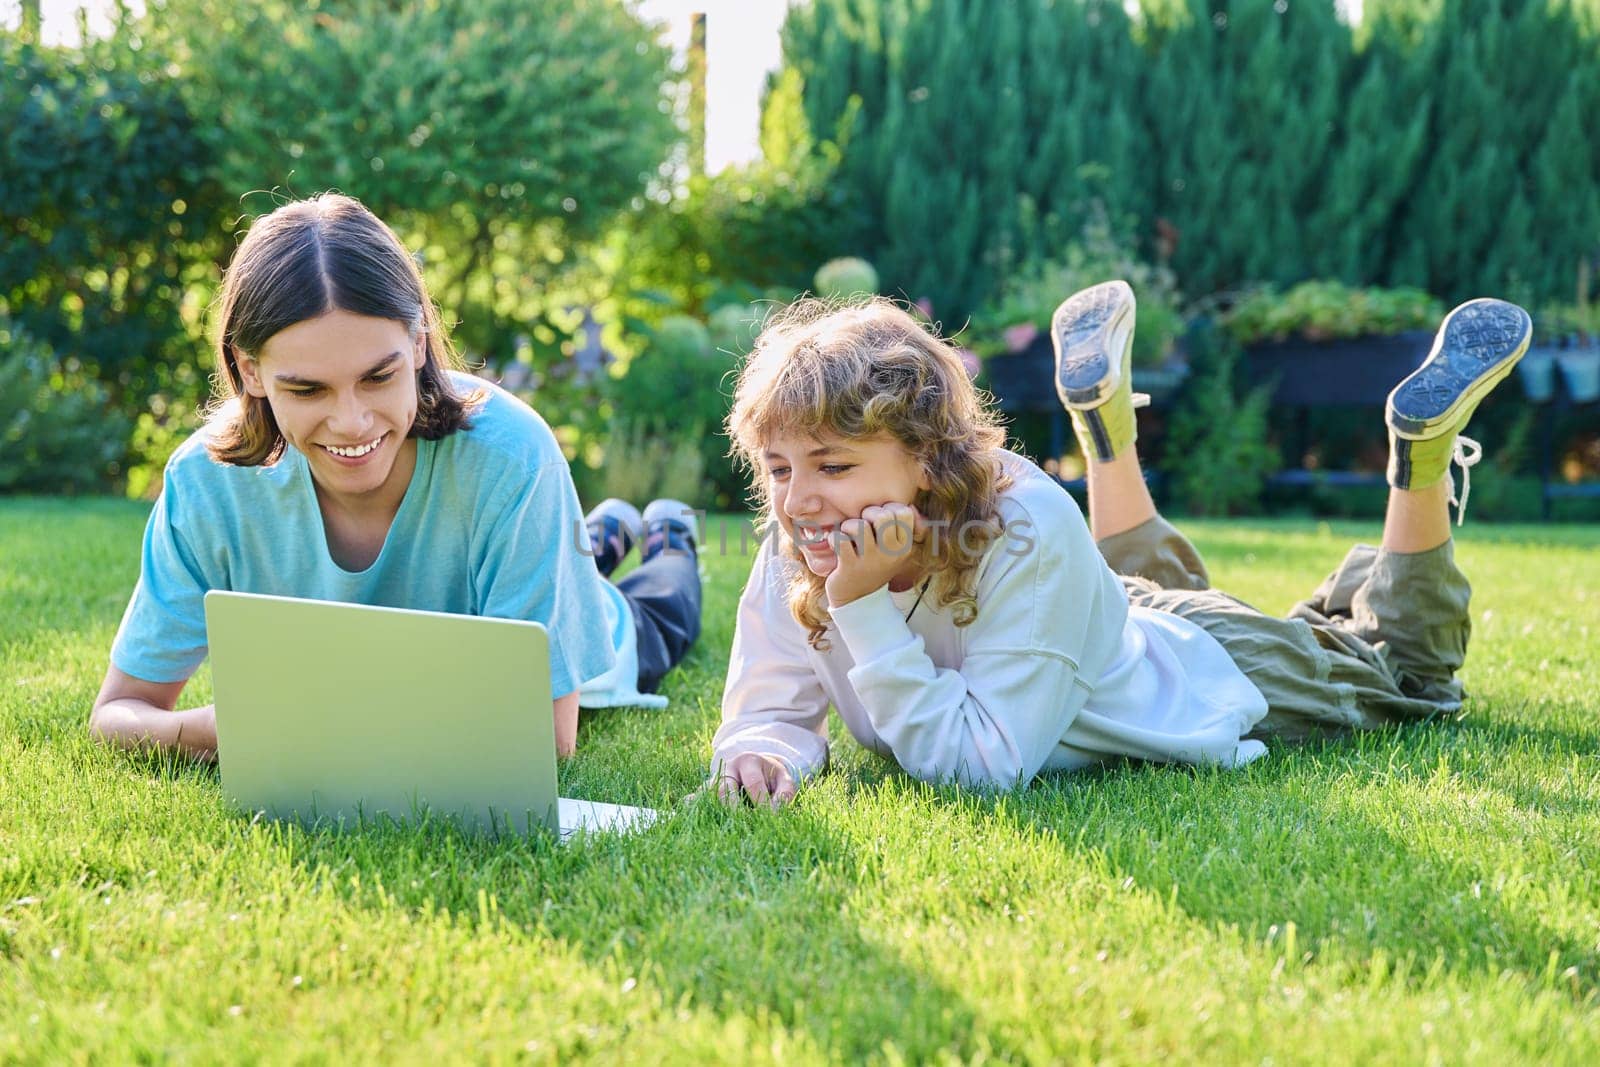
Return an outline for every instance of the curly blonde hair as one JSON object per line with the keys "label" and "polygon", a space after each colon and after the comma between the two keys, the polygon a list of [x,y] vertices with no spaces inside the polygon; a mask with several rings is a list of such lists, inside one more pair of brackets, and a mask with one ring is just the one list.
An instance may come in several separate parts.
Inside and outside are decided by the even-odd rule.
{"label": "curly blonde hair", "polygon": [[[762,459],[766,447],[775,437],[787,433],[858,438],[886,435],[898,441],[920,464],[931,488],[920,492],[912,504],[940,530],[961,532],[961,536],[928,536],[910,557],[928,575],[934,603],[951,609],[956,625],[966,626],[976,618],[977,567],[990,543],[1002,532],[997,509],[998,496],[1009,484],[1000,455],[1005,436],[988,396],[975,389],[956,349],[900,307],[881,297],[836,302],[805,298],[768,320],[739,375],[727,428],[735,456],[747,467],[764,526],[770,530],[776,517]],[[826,650],[825,632],[830,622],[823,580],[802,563],[794,568],[787,597],[794,617],[806,628],[811,646]],[[786,542],[779,551],[795,562],[802,560],[797,546]]]}

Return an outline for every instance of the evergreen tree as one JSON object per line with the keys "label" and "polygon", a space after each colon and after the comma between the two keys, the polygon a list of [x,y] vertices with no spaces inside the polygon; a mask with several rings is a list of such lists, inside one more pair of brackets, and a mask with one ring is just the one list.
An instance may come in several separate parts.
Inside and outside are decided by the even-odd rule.
{"label": "evergreen tree", "polygon": [[1366,285],[1388,275],[1387,265],[1392,257],[1399,211],[1414,185],[1426,146],[1434,93],[1423,72],[1410,63],[1390,36],[1367,42],[1354,58],[1343,103],[1335,119],[1334,140],[1322,183],[1321,196],[1309,207],[1304,229],[1308,261],[1308,276]]}
{"label": "evergreen tree", "polygon": [[1576,260],[1600,243],[1600,148],[1590,133],[1600,84],[1600,56],[1595,35],[1563,0],[1439,0],[1438,14],[1418,32],[1409,17],[1415,0],[1402,0],[1401,28],[1393,31],[1386,17],[1386,0],[1374,2],[1374,37],[1395,31],[1416,42],[1407,58],[1434,89],[1426,145],[1412,189],[1398,211],[1394,251],[1384,281],[1417,284],[1451,300],[1500,291],[1526,299],[1566,295]]}
{"label": "evergreen tree", "polygon": [[1321,199],[1351,54],[1350,31],[1337,17],[1331,0],[1178,0],[1146,5],[1143,36],[1150,55],[1147,125],[1158,151],[1159,181],[1155,191],[1155,210],[1177,228],[1180,236],[1174,263],[1187,290],[1208,291],[1251,279],[1290,283],[1310,275],[1315,251],[1307,244],[1306,218]]}
{"label": "evergreen tree", "polygon": [[1600,250],[1600,150],[1592,134],[1596,116],[1600,116],[1600,63],[1592,63],[1568,73],[1565,89],[1532,159],[1533,228],[1541,240],[1536,246],[1519,250],[1527,265],[1517,270],[1540,299],[1588,301],[1589,293],[1578,291],[1573,279],[1590,276],[1579,268],[1580,261],[1594,261]]}
{"label": "evergreen tree", "polygon": [[839,175],[858,192],[873,221],[861,233],[858,250],[879,266],[887,291],[931,299],[941,317],[956,322],[984,301],[1011,268],[1048,251],[1076,231],[1091,196],[1103,199],[1115,217],[1143,214],[1139,186],[1117,178],[1143,172],[1140,132],[1136,114],[1137,57],[1120,4],[1096,0],[994,4],[971,0],[821,0],[792,12],[784,29],[785,60],[802,75],[810,126],[818,132],[837,130],[844,150]]}
{"label": "evergreen tree", "polygon": [[1019,265],[1045,259],[1079,233],[1088,201],[1098,199],[1124,231],[1136,219],[1145,254],[1170,254],[1184,290],[1201,294],[1259,280],[1285,285],[1320,276],[1358,285],[1416,285],[1451,300],[1490,291],[1535,301],[1569,296],[1576,264],[1600,249],[1600,142],[1587,129],[1600,109],[1600,9],[1590,0],[1369,0],[1359,34],[1339,20],[1332,0],[1145,0],[1131,25],[1119,5],[1093,0],[1013,0],[817,0],[792,12],[784,30],[786,60],[800,78],[809,126],[839,145],[837,180],[865,219],[844,251],[867,255],[880,267],[888,291],[933,298],[940,316],[955,320],[987,300]]}

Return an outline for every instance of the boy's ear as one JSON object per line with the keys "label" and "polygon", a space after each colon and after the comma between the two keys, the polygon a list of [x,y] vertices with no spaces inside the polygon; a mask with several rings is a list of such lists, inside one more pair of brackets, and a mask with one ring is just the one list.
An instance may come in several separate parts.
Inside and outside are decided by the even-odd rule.
{"label": "boy's ear", "polygon": [[265,399],[267,394],[262,380],[258,362],[253,358],[239,351],[236,356],[236,364],[243,387],[246,394],[259,399]]}

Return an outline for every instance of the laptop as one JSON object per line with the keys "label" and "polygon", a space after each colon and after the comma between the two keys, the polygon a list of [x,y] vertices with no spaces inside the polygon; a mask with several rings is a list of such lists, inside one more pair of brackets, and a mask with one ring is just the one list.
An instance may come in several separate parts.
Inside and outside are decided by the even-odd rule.
{"label": "laptop", "polygon": [[323,825],[351,825],[383,815],[408,823],[442,815],[469,829],[526,833],[543,827],[566,838],[577,831],[632,830],[650,824],[655,811],[558,797],[547,630],[539,623],[211,590],[204,598],[216,712],[218,755],[223,790],[241,809]]}

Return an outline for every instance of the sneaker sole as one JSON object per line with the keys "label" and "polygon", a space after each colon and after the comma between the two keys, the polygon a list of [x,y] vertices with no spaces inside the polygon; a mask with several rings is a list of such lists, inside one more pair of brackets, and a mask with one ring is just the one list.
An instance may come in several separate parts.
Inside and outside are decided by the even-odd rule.
{"label": "sneaker sole", "polygon": [[1392,390],[1386,406],[1387,424],[1399,438],[1426,441],[1459,424],[1463,412],[1471,410],[1509,373],[1528,348],[1531,336],[1531,318],[1524,309],[1502,300],[1484,298],[1463,303],[1448,314],[1441,325],[1427,360]]}
{"label": "sneaker sole", "polygon": [[1074,294],[1059,305],[1052,318],[1052,340],[1055,348],[1056,386],[1061,402],[1068,408],[1082,411],[1098,406],[1112,395],[1120,383],[1122,357],[1132,337],[1135,307],[1134,294],[1126,282],[1118,280],[1100,284]]}
{"label": "sneaker sole", "polygon": [[[648,504],[641,516],[644,526],[644,535],[647,540],[651,527],[656,523],[667,521],[673,522],[685,530],[692,545],[698,554],[701,532],[699,528],[698,514],[681,501],[668,498],[661,498]],[[658,504],[663,505],[657,512],[651,510]]]}

